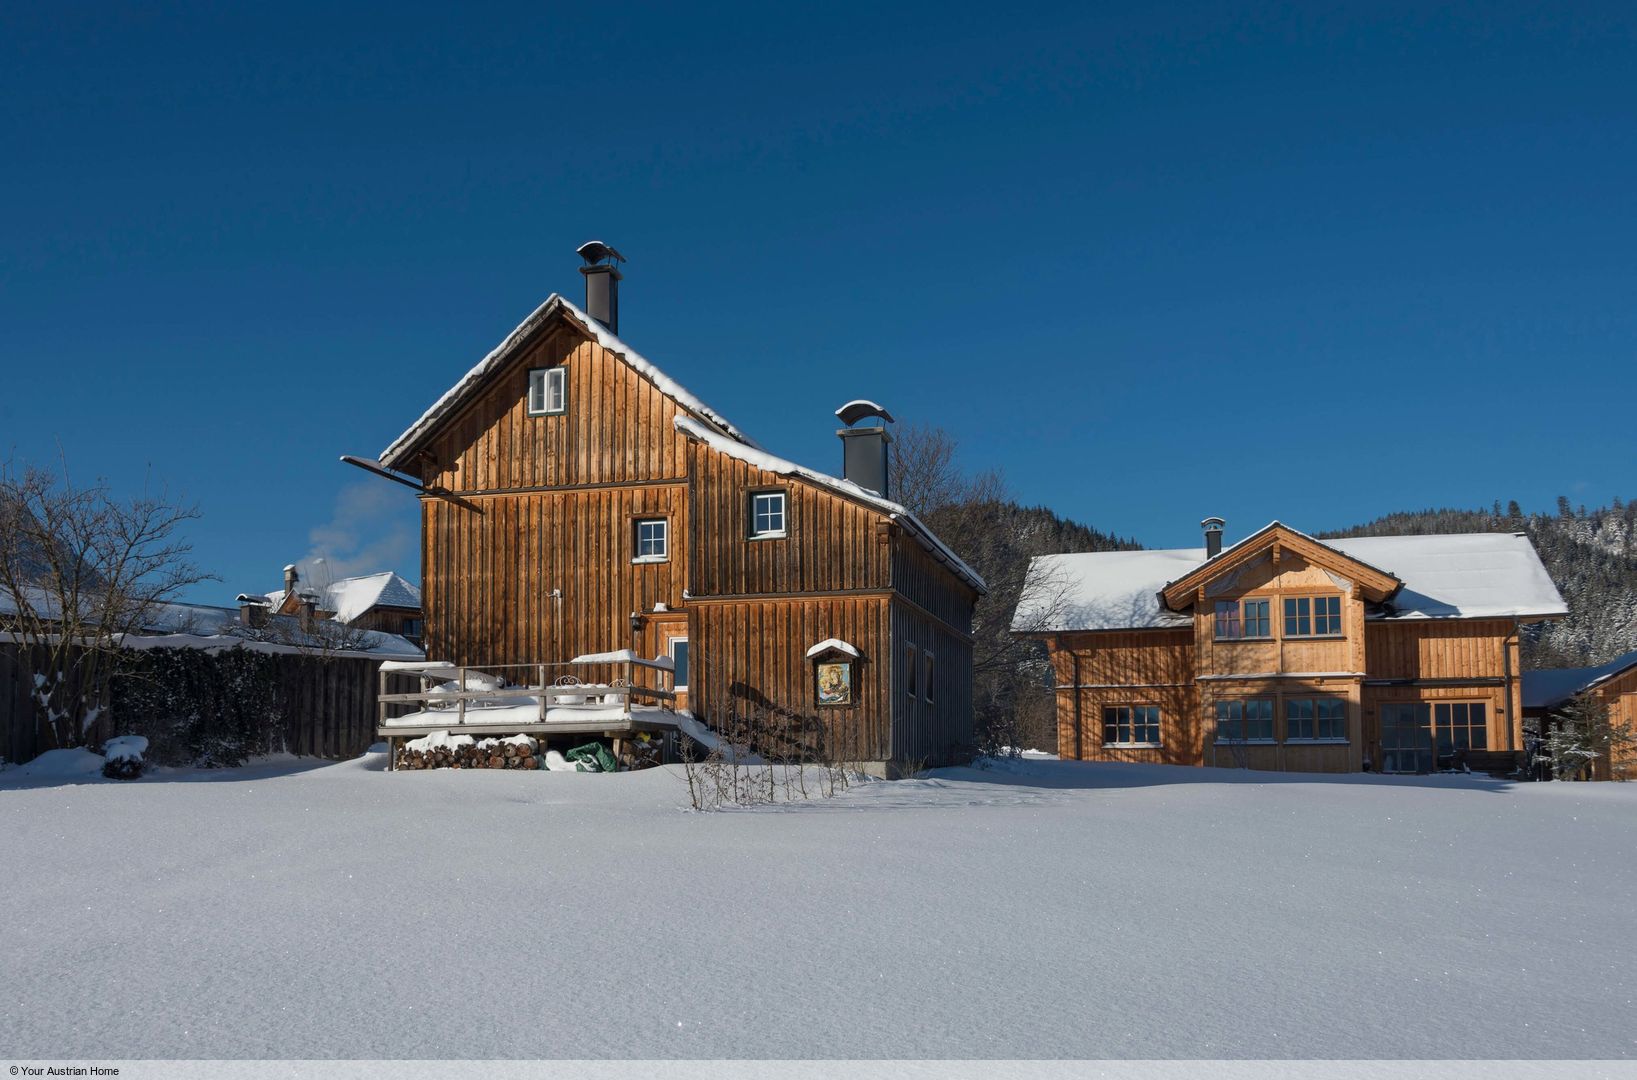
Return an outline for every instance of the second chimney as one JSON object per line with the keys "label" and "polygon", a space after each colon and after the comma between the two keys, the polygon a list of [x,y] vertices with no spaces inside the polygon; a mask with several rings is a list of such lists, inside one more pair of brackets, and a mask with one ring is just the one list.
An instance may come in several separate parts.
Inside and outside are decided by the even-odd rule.
{"label": "second chimney", "polygon": [[1201,522],[1204,534],[1207,559],[1214,558],[1219,555],[1222,550],[1224,519],[1217,517],[1208,517]]}
{"label": "second chimney", "polygon": [[586,282],[586,312],[614,334],[618,334],[618,283],[623,279],[617,265],[625,260],[618,251],[601,241],[589,241],[576,250],[586,264],[579,268]]}
{"label": "second chimney", "polygon": [[[889,412],[873,402],[860,399],[849,402],[836,411],[836,415],[847,427],[837,431],[844,444],[843,478],[885,498],[889,498],[889,447],[891,440],[885,425],[895,421]],[[880,425],[862,426],[862,421],[872,418],[882,420]]]}

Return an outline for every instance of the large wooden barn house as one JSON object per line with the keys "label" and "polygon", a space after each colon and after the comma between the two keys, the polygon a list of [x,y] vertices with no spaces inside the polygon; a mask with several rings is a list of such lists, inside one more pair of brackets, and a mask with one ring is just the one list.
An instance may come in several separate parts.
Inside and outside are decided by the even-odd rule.
{"label": "large wooden barn house", "polygon": [[832,477],[773,456],[618,337],[619,257],[596,242],[583,247],[586,310],[553,293],[382,452],[378,464],[422,488],[424,644],[428,658],[475,666],[559,663],[581,655],[628,649],[640,657],[673,657],[679,702],[709,726],[746,713],[817,718],[848,759],[872,763],[888,773],[902,763],[946,760],[972,743],[971,615],[985,582],[913,515],[888,499],[888,413],[866,401],[840,409],[846,477]]}
{"label": "large wooden barn house", "polygon": [[1521,625],[1566,615],[1564,603],[1526,536],[1511,534],[1353,538],[1321,541],[1275,522],[1223,550],[1220,519],[1207,519],[1205,548],[1054,555],[1035,558],[1012,630],[1047,642],[1055,677],[1059,753],[1066,758],[1319,771],[1425,772],[1449,762],[1509,770],[1522,746]]}

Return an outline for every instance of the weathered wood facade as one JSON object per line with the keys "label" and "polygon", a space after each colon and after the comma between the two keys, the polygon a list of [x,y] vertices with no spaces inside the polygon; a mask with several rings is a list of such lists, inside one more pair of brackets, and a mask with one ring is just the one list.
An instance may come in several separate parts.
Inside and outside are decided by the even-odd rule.
{"label": "weathered wood facade", "polygon": [[[1060,612],[1013,629],[1046,640],[1052,662],[1058,705],[1058,750],[1064,758],[1228,766],[1312,772],[1424,771],[1455,758],[1484,766],[1522,749],[1522,699],[1519,628],[1525,622],[1562,615],[1561,598],[1529,603],[1500,618],[1458,613],[1429,617],[1419,609],[1394,607],[1407,582],[1341,550],[1275,523],[1227,551],[1142,553],[1097,565],[1095,555],[1049,557],[1035,568],[1037,586],[1058,589]],[[1046,581],[1051,572],[1073,575],[1076,567],[1098,580],[1102,593],[1075,596],[1076,580]],[[1532,550],[1516,551],[1516,537],[1496,547],[1509,562],[1539,564]],[[1152,577],[1178,566],[1186,569],[1174,579]],[[1129,566],[1131,580],[1123,583],[1119,568]],[[1483,583],[1462,581],[1469,592]]]}
{"label": "weathered wood facade", "polygon": [[[423,484],[422,583],[427,657],[471,666],[563,662],[577,655],[629,648],[642,655],[686,657],[680,703],[708,724],[738,713],[817,717],[846,757],[891,768],[924,760],[946,761],[971,744],[971,612],[982,582],[903,509],[851,485],[768,456],[580,309],[554,295],[382,456],[382,465],[413,475]],[[819,704],[811,646],[835,638],[855,648],[850,703]],[[756,495],[780,495],[781,528],[758,530],[751,516]],[[553,372],[550,408],[536,395],[540,372]],[[655,552],[654,532],[664,533],[663,553]]]}

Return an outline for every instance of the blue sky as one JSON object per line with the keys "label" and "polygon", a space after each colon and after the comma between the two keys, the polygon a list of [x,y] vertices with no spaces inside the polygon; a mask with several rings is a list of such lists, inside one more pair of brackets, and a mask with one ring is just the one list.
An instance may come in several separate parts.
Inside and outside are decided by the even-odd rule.
{"label": "blue sky", "polygon": [[552,290],[581,298],[574,247],[595,236],[627,253],[621,335],[774,451],[831,471],[840,467],[832,409],[858,395],[955,434],[968,465],[1002,467],[1018,498],[1155,546],[1193,544],[1206,513],[1228,517],[1230,537],[1277,518],[1318,531],[1394,510],[1518,499],[1527,509],[1637,495],[1632,395],[1637,386],[1637,27],[1629,5],[1164,7],[754,6],[705,12],[642,5],[449,8],[406,5],[387,10],[11,5],[0,11],[0,364],[0,451],[105,477],[121,492],[161,484],[197,503],[196,556],[224,580],[195,599],[276,586],[282,564],[321,551],[341,570],[391,566],[418,578],[414,496],[336,462],[343,451],[374,455]]}

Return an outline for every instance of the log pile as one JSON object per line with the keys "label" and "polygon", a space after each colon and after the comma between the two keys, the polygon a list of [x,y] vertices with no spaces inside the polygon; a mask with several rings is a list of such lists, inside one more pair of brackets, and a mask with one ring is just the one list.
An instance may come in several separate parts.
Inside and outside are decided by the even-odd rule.
{"label": "log pile", "polygon": [[477,741],[468,736],[435,735],[410,741],[399,748],[395,764],[398,769],[475,768],[534,770],[545,767],[536,740],[520,734],[504,740],[489,738]]}

